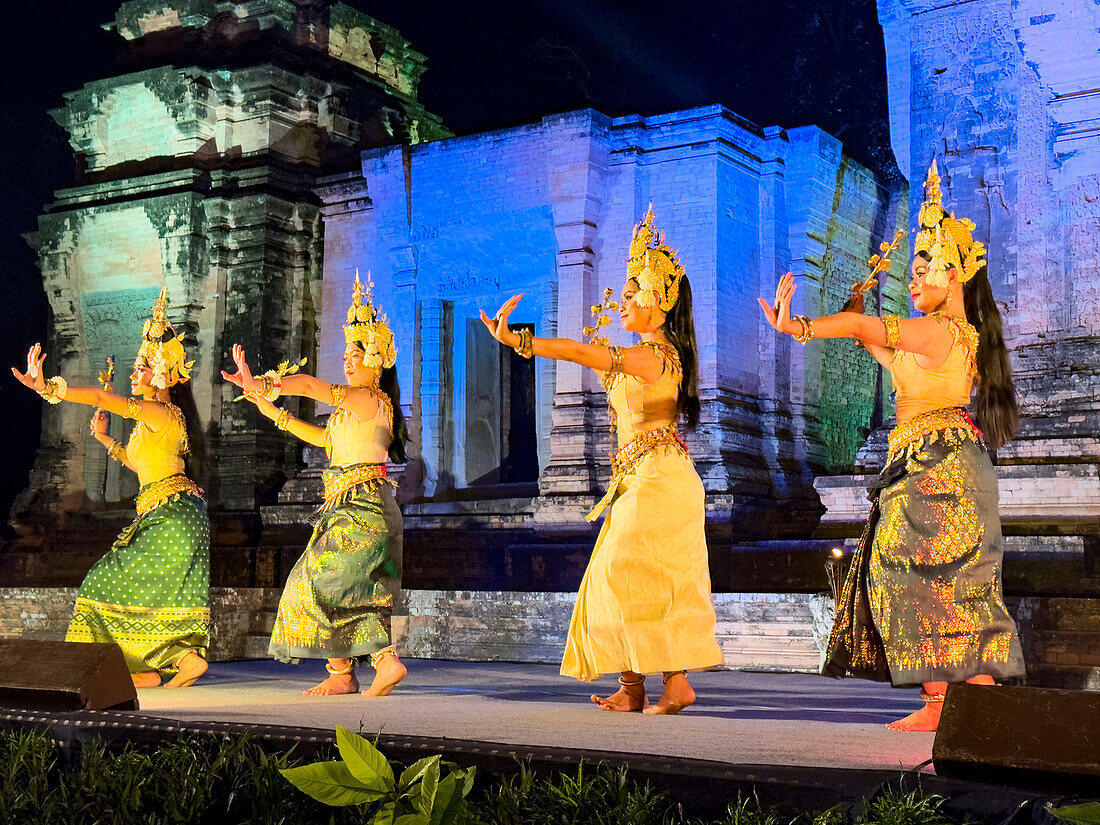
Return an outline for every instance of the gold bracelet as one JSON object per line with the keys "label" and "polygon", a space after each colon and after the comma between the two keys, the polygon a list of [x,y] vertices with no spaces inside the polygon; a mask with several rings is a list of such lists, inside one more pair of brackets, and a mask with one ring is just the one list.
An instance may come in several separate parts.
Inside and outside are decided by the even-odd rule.
{"label": "gold bracelet", "polygon": [[527,359],[533,358],[533,339],[534,341],[533,331],[529,328],[525,327],[517,331],[521,342],[514,348],[514,352]]}
{"label": "gold bracelet", "polygon": [[289,426],[289,422],[291,417],[289,411],[282,407],[274,420],[275,426],[280,430],[287,430]]}
{"label": "gold bracelet", "polygon": [[793,335],[794,339],[800,343],[804,344],[813,338],[814,334],[812,320],[803,315],[796,315],[792,320],[796,321],[800,326],[800,332]]}
{"label": "gold bracelet", "polygon": [[68,385],[64,378],[60,376],[54,376],[46,381],[43,389],[37,392],[44,400],[53,405],[60,403],[64,398],[67,392]]}
{"label": "gold bracelet", "polygon": [[107,453],[109,457],[117,461],[122,462],[125,455],[125,449],[121,442],[116,439],[112,439],[112,443],[107,449]]}
{"label": "gold bracelet", "polygon": [[281,395],[281,377],[274,371],[269,371],[259,377],[262,383],[261,397],[268,401],[273,402]]}

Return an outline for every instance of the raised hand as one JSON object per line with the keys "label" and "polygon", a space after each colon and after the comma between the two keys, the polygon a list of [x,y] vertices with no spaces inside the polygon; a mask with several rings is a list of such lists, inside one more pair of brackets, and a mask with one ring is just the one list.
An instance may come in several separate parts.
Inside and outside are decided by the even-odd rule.
{"label": "raised hand", "polygon": [[777,286],[774,303],[770,304],[762,298],[758,299],[768,322],[773,328],[782,333],[790,334],[798,330],[798,325],[791,321],[790,310],[790,305],[796,289],[793,276],[789,271],[787,274],[781,277]]}
{"label": "raised hand", "polygon": [[42,351],[41,343],[35,343],[28,352],[26,373],[21,373],[15,367],[11,368],[13,375],[25,386],[37,392],[45,390],[45,380],[41,369],[47,355]]}
{"label": "raised hand", "polygon": [[512,347],[518,346],[520,342],[520,336],[510,330],[508,323],[508,317],[518,304],[523,295],[518,293],[504,303],[491,319],[482,309],[480,316],[482,322],[493,338],[505,346]]}
{"label": "raised hand", "polygon": [[246,361],[245,354],[242,345],[234,344],[232,348],[232,356],[237,369],[236,373],[221,372],[223,379],[242,389],[246,395],[260,391],[263,387],[262,383],[254,378]]}
{"label": "raised hand", "polygon": [[108,435],[109,429],[110,417],[109,413],[98,407],[92,415],[90,422],[90,431],[92,436],[104,436]]}

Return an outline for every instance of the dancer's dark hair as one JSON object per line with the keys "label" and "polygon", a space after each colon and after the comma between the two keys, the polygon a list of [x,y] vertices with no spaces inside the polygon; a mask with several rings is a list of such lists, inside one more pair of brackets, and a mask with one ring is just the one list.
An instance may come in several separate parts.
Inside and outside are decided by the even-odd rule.
{"label": "dancer's dark hair", "polygon": [[184,456],[186,475],[201,486],[206,483],[207,468],[206,464],[207,456],[205,448],[205,439],[193,393],[189,382],[175,384],[168,389],[169,401],[182,411],[189,445],[189,452]]}
{"label": "dancer's dark hair", "polygon": [[[388,452],[389,460],[394,463],[403,463],[407,462],[406,446],[409,436],[407,423],[401,410],[400,401],[400,390],[395,366],[381,369],[379,381],[379,387],[390,399],[393,411],[392,434],[392,439]],[[364,352],[366,351],[361,342],[355,341],[355,345]]]}
{"label": "dancer's dark hair", "polygon": [[693,430],[697,427],[700,416],[700,402],[698,392],[698,352],[693,317],[691,288],[686,274],[680,280],[678,298],[676,302],[667,314],[663,329],[666,338],[678,350],[682,368],[682,374],[677,401],[677,411],[684,422],[686,429]]}
{"label": "dancer's dark hair", "polygon": [[[990,447],[997,449],[1012,438],[1018,426],[1019,414],[1009,355],[1003,336],[1002,319],[987,276],[987,269],[984,265],[972,278],[963,284],[964,311],[967,319],[979,333],[979,345],[976,359],[979,383],[975,401],[975,420]],[[930,256],[924,252],[917,252],[920,257],[930,261]]]}

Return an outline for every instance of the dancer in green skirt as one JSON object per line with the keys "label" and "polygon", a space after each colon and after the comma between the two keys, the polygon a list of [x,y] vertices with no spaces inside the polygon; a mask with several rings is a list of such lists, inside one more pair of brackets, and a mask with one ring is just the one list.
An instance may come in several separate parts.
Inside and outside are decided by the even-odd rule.
{"label": "dancer in green skirt", "polygon": [[[201,431],[192,426],[195,404],[187,385],[191,363],[186,361],[183,345],[167,320],[167,292],[163,289],[150,319],[145,322],[142,341],[130,378],[132,395],[127,399],[103,388],[70,386],[59,376],[45,380],[41,370],[46,356],[38,343],[29,350],[26,373],[11,369],[16,378],[54,405],[64,400],[98,407],[91,422],[93,436],[108,449],[109,455],[137,474],[141,487],[136,500],[137,518],[119,536],[109,552],[92,567],[80,587],[66,641],[116,643],[122,650],[136,687],[160,686],[162,673],[172,675],[165,687],[188,687],[207,670],[210,560],[209,555],[209,524],[201,489],[185,474],[184,456],[190,452],[189,430],[197,436]],[[136,425],[126,446],[108,436],[109,412],[136,420]]]}
{"label": "dancer in green skirt", "polygon": [[[400,592],[402,519],[386,474],[386,461],[404,462],[407,432],[402,415],[394,365],[396,354],[393,335],[383,317],[379,317],[369,297],[364,307],[359,277],[345,327],[344,373],[347,384],[331,384],[304,374],[288,375],[281,371],[253,377],[239,344],[232,349],[237,371],[221,373],[282,430],[326,450],[331,465],[323,474],[325,500],[314,519],[314,529],[304,552],[287,579],[272,634],[270,653],[276,659],[295,663],[304,658],[326,659],[327,678],[303,693],[311,696],[348,694],[359,690],[354,666],[367,658],[377,672],[365,696],[386,696],[407,674],[391,643],[389,621],[394,601]],[[280,395],[302,395],[336,408],[323,428],[292,417],[271,403]]]}

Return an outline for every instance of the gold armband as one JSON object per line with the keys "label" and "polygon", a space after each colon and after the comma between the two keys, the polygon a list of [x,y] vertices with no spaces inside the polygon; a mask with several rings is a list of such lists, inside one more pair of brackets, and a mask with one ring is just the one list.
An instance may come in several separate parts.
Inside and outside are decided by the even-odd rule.
{"label": "gold armband", "polygon": [[514,352],[527,359],[533,358],[533,343],[534,337],[533,332],[530,328],[524,327],[517,331],[521,342],[514,348]]}
{"label": "gold armband", "polygon": [[805,315],[797,315],[792,319],[800,325],[800,332],[793,335],[794,339],[800,343],[805,344],[814,337],[813,321]]}
{"label": "gold armband", "polygon": [[331,405],[336,408],[340,407],[343,403],[346,397],[348,390],[348,385],[330,384],[331,400]]}
{"label": "gold armband", "polygon": [[884,327],[886,342],[886,347],[897,350],[900,338],[899,323],[900,319],[894,315],[888,315],[880,317]]}
{"label": "gold armband", "polygon": [[274,420],[275,426],[280,430],[287,430],[289,426],[289,422],[291,417],[289,411],[282,407]]}
{"label": "gold armband", "polygon": [[54,376],[46,381],[43,389],[38,393],[44,400],[53,405],[60,403],[64,398],[67,392],[67,382],[60,376]]}
{"label": "gold armband", "polygon": [[138,399],[134,397],[129,397],[127,400],[127,408],[126,417],[132,419],[137,419],[141,409],[141,405]]}
{"label": "gold armband", "polygon": [[606,374],[609,376],[621,374],[623,370],[624,358],[624,348],[620,346],[609,345],[607,348],[611,358],[611,365]]}

